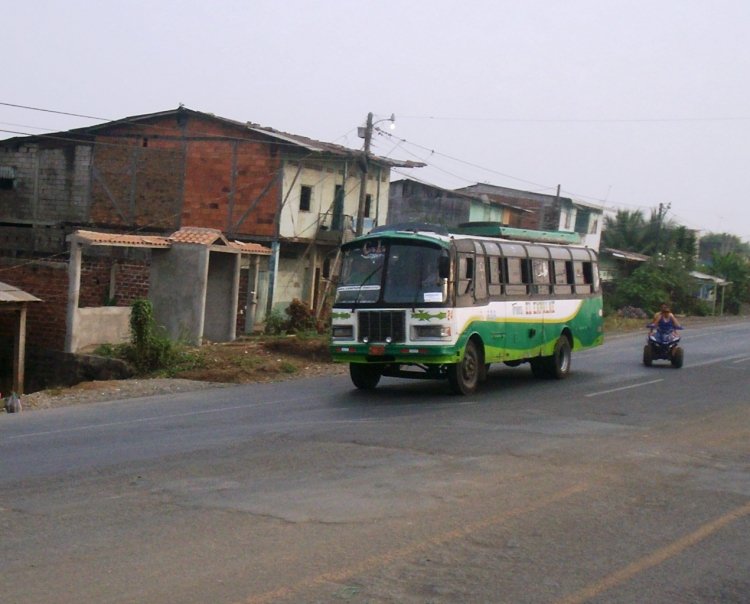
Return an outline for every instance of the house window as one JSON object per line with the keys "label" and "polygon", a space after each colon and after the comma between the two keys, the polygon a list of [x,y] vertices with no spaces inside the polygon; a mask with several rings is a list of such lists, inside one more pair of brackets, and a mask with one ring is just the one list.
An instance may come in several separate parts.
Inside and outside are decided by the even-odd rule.
{"label": "house window", "polygon": [[15,168],[7,166],[0,166],[0,190],[10,190],[14,189],[15,185]]}
{"label": "house window", "polygon": [[364,217],[368,218],[371,217],[371,213],[372,197],[370,194],[367,194],[365,198],[364,215]]}
{"label": "house window", "polygon": [[312,190],[311,186],[302,185],[300,190],[300,194],[299,211],[310,211],[311,206]]}
{"label": "house window", "polygon": [[564,227],[562,227],[566,230],[569,230],[571,226],[571,216],[572,212],[570,209],[566,209],[565,211],[564,209]]}

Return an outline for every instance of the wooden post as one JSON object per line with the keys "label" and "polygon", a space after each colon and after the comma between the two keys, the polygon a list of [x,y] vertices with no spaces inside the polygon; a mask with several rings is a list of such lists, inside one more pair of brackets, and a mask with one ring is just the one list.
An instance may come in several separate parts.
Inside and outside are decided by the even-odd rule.
{"label": "wooden post", "polygon": [[81,245],[76,239],[72,239],[71,244],[68,272],[68,289],[66,325],[65,352],[71,353],[75,352],[77,319],[79,298],[80,294],[81,260],[82,256]]}
{"label": "wooden post", "polygon": [[24,303],[18,311],[18,316],[16,328],[13,365],[13,389],[19,396],[23,394],[24,382],[25,358],[26,317],[26,306]]}

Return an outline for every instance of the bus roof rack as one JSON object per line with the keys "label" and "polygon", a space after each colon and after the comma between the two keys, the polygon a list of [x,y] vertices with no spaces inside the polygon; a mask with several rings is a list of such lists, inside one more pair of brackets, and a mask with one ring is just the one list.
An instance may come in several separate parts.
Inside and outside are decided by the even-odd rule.
{"label": "bus roof rack", "polygon": [[468,222],[459,224],[457,228],[452,231],[457,234],[461,234],[501,238],[531,242],[547,243],[580,244],[582,239],[578,233],[562,231],[547,231],[510,227],[494,222]]}
{"label": "bus roof rack", "polygon": [[400,223],[389,225],[384,225],[373,228],[370,232],[370,234],[382,232],[398,231],[417,232],[432,232],[440,235],[449,236],[449,232],[444,226],[435,224],[416,222],[409,222],[407,223]]}

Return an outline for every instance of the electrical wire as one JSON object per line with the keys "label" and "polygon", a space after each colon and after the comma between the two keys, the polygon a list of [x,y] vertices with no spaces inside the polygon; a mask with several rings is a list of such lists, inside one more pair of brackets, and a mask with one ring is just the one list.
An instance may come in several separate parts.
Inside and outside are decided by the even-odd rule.
{"label": "electrical wire", "polygon": [[686,122],[721,122],[750,121],[750,117],[746,116],[691,117],[667,117],[645,118],[510,118],[500,117],[450,116],[403,115],[399,115],[399,119],[431,120],[438,121],[492,122],[503,123],[655,123]]}

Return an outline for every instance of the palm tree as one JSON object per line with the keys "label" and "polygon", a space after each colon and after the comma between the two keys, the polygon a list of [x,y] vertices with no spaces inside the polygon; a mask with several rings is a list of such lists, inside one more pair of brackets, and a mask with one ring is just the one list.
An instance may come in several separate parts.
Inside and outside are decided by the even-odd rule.
{"label": "palm tree", "polygon": [[641,211],[637,210],[618,210],[615,217],[606,216],[602,239],[602,246],[623,251],[642,253],[646,242],[645,237],[647,224]]}

